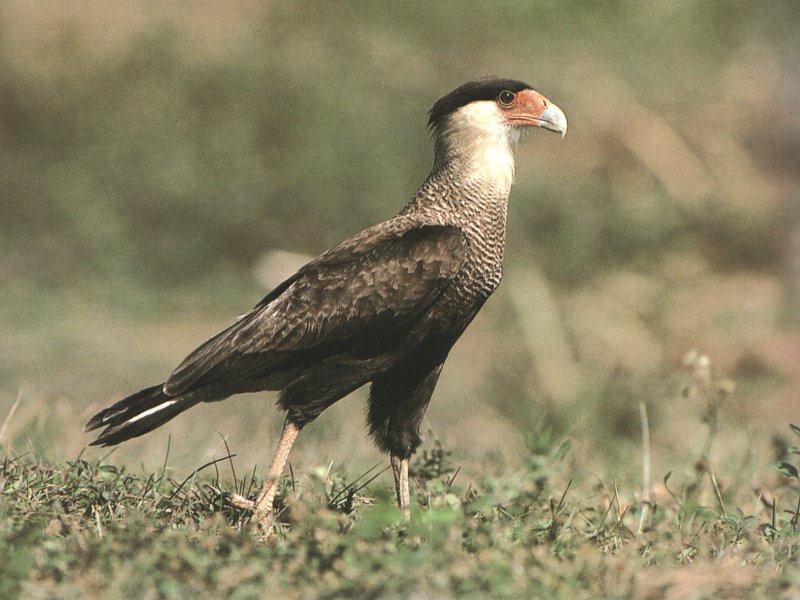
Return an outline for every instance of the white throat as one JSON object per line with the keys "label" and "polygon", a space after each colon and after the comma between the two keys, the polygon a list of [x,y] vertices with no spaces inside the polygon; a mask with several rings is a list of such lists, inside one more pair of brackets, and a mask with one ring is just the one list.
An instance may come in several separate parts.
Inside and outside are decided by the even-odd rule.
{"label": "white throat", "polygon": [[462,107],[449,116],[438,133],[435,166],[442,167],[446,162],[460,169],[465,177],[474,178],[508,193],[513,182],[514,174],[514,164],[513,145],[517,139],[518,135],[514,128],[507,125],[500,110],[494,101],[477,101]]}

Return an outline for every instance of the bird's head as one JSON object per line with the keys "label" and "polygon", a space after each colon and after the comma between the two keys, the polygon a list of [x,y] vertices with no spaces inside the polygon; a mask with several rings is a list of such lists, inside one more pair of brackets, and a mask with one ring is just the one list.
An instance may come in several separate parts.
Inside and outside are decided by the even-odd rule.
{"label": "bird's head", "polygon": [[565,135],[567,128],[566,118],[561,109],[524,82],[496,77],[489,77],[464,84],[438,100],[429,111],[428,125],[436,139],[436,158],[435,165],[440,167],[449,161],[456,161],[468,165],[482,177],[497,180],[501,185],[509,184],[513,178],[513,161],[512,146],[522,131],[536,127]]}
{"label": "bird's head", "polygon": [[501,133],[518,131],[523,128],[537,127],[565,135],[567,128],[566,118],[561,109],[532,88],[529,84],[519,81],[494,77],[489,77],[464,84],[438,100],[430,110],[428,124],[435,133],[446,133],[447,129],[470,127],[475,129],[476,133],[494,131]]}

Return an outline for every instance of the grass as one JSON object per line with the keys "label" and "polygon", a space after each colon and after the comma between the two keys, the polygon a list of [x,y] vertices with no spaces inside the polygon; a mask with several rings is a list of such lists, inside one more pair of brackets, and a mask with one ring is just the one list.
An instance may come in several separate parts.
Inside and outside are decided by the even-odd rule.
{"label": "grass", "polygon": [[640,501],[615,481],[562,482],[554,474],[569,473],[570,444],[545,432],[531,438],[518,467],[471,482],[451,465],[448,452],[437,443],[422,451],[412,466],[414,507],[408,524],[393,503],[391,490],[384,480],[370,481],[386,467],[382,463],[354,478],[328,466],[285,478],[281,489],[275,537],[261,542],[247,512],[229,507],[224,497],[232,491],[253,492],[259,485],[254,474],[236,474],[231,455],[212,461],[179,479],[171,476],[167,463],[156,473],[133,473],[102,460],[50,464],[29,456],[5,457],[0,468],[0,597],[187,597],[195,595],[242,598],[266,596],[297,597],[559,597],[580,598],[787,597],[798,590],[800,535],[797,530],[797,472],[789,458],[779,467],[779,484],[769,496],[746,489],[725,489],[720,496],[703,493],[703,481],[666,479],[639,534]]}

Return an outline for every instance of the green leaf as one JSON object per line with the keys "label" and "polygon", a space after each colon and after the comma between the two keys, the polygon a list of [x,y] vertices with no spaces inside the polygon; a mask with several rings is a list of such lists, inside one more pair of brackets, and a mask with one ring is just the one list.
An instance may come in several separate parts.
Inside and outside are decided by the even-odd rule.
{"label": "green leaf", "polygon": [[732,515],[724,515],[719,518],[732,529],[737,530],[740,526],[740,520],[736,517]]}
{"label": "green leaf", "polygon": [[445,527],[450,525],[456,521],[460,512],[450,507],[443,507],[441,508],[434,508],[421,513],[420,518],[426,525],[437,527]]}
{"label": "green leaf", "polygon": [[465,511],[469,514],[473,514],[477,513],[482,512],[489,509],[493,506],[493,502],[491,497],[487,496],[482,496],[470,503],[465,507]]}
{"label": "green leaf", "polygon": [[789,426],[792,430],[793,432],[799,436],[800,436],[800,426],[799,426],[795,424],[789,424]]}
{"label": "green leaf", "polygon": [[404,520],[402,512],[395,506],[387,503],[388,504],[377,504],[363,510],[355,529],[356,533],[365,539],[376,539],[381,536],[386,529],[392,527],[402,524]]}
{"label": "green leaf", "polygon": [[787,477],[800,478],[798,471],[796,467],[790,463],[786,462],[780,462],[773,466],[780,473]]}

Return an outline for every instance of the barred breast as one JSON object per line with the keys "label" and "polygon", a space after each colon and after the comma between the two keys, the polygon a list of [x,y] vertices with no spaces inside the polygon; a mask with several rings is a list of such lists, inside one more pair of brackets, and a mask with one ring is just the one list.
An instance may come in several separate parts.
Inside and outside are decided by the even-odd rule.
{"label": "barred breast", "polygon": [[455,327],[462,331],[501,282],[503,261],[506,239],[506,229],[509,189],[480,179],[464,177],[461,172],[443,171],[430,177],[401,214],[414,215],[430,223],[456,226],[464,232],[469,244],[466,263],[453,283],[445,292],[433,310],[437,321],[441,321],[442,328]]}

